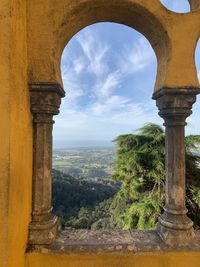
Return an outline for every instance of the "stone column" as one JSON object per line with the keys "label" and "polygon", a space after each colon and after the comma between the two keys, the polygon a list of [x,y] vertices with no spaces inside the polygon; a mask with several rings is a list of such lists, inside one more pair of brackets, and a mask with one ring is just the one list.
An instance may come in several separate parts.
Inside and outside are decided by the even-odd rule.
{"label": "stone column", "polygon": [[196,96],[200,91],[196,88],[163,88],[153,95],[153,99],[155,99],[159,111],[159,115],[164,119],[166,130],[166,143],[165,147],[166,151],[166,188],[165,192],[166,198],[164,212],[160,217],[157,225],[157,229],[159,234],[166,244],[173,246],[188,246],[193,240],[194,234],[193,227],[193,223],[187,216],[187,211],[185,203],[186,186],[185,175],[185,132],[186,118],[192,113],[191,109],[193,104],[196,100]]}
{"label": "stone column", "polygon": [[188,0],[191,8],[191,11],[194,11],[198,9],[199,7],[200,9],[200,0]]}
{"label": "stone column", "polygon": [[51,198],[52,184],[52,141],[53,115],[59,114],[59,108],[61,103],[61,99],[65,94],[62,88],[57,84],[43,84],[32,84],[29,86],[30,92],[30,97],[31,111],[33,115],[33,173],[32,206],[32,220],[29,227],[29,245],[44,245],[51,244],[55,239],[57,231],[57,217],[52,214]]}

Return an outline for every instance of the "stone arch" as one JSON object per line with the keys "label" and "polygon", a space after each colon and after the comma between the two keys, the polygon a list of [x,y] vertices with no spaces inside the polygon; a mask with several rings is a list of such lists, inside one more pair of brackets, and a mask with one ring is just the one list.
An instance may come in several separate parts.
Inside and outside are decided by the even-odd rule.
{"label": "stone arch", "polygon": [[[50,2],[46,1],[37,6],[31,0],[28,7],[28,41],[29,45],[28,50],[28,79],[29,83],[39,83],[46,82],[62,84],[60,68],[60,60],[62,52],[67,43],[74,34],[86,26],[99,22],[114,22],[123,24],[131,27],[138,31],[146,37],[151,44],[157,56],[158,66],[157,77],[155,87],[155,92],[164,86],[172,87],[176,86],[181,87],[185,85],[197,87],[199,84],[196,78],[195,67],[193,52],[195,50],[196,40],[200,35],[200,22],[199,18],[200,10],[198,7],[199,0],[191,0],[191,4],[195,11],[184,14],[179,14],[169,11],[161,4],[159,0],[142,0],[126,0],[122,1],[112,0],[103,1],[99,0],[69,1],[62,1],[54,0]],[[192,66],[188,71],[188,65]]]}
{"label": "stone arch", "polygon": [[[100,22],[113,22],[126,25],[136,30],[145,36],[154,50],[157,57],[158,65],[156,88],[159,88],[164,82],[167,61],[166,58],[170,56],[170,47],[171,47],[167,29],[162,21],[162,13],[166,12],[165,8],[161,5],[159,1],[155,0],[150,4],[149,1],[134,1],[132,0],[116,1],[85,0],[85,1],[73,1],[66,10],[67,11],[57,14],[62,8],[55,8],[54,11],[56,18],[53,22],[48,21],[49,27],[45,34],[46,41],[40,33],[40,38],[37,39],[37,44],[30,42],[34,45],[30,50],[30,57],[29,79],[30,83],[41,82],[57,82],[61,84],[60,61],[63,49],[74,35],[83,28],[92,24]],[[154,11],[156,9],[160,10],[161,14],[157,15]],[[64,2],[62,6],[64,11]]]}
{"label": "stone arch", "polygon": [[51,244],[56,237],[57,231],[57,218],[51,212],[51,164],[53,115],[59,114],[60,100],[64,95],[60,70],[60,61],[62,52],[67,43],[76,32],[89,25],[99,22],[114,22],[126,25],[133,28],[143,34],[151,44],[157,57],[158,65],[157,77],[154,96],[159,111],[159,115],[164,119],[166,128],[167,169],[166,204],[164,214],[160,216],[157,231],[166,244],[181,246],[189,244],[194,237],[192,223],[186,215],[187,211],[185,207],[185,166],[184,133],[185,120],[191,113],[192,106],[200,89],[195,67],[194,56],[196,41],[200,35],[200,10],[194,6],[195,10],[186,14],[177,14],[168,10],[157,0],[78,0],[74,1],[68,0],[46,0],[37,4],[30,0],[27,12],[28,20],[28,81],[30,86],[31,104],[31,109],[33,116],[34,153],[33,166],[33,200],[32,221],[29,227],[29,245],[40,245]]}
{"label": "stone arch", "polygon": [[[162,77],[161,72],[163,73],[166,68],[166,62],[164,59],[170,52],[170,41],[166,32],[166,30],[160,22],[145,6],[141,6],[130,1],[124,1],[116,5],[116,3],[109,4],[109,1],[105,2],[105,5],[100,5],[97,0],[96,2],[89,0],[86,4],[82,4],[79,6],[74,7],[70,15],[71,19],[70,25],[76,25],[67,35],[63,34],[67,31],[66,27],[60,27],[58,34],[58,38],[62,44],[61,52],[73,35],[80,30],[89,25],[93,24],[97,22],[113,22],[125,25],[130,27],[144,35],[150,43],[157,57],[158,67],[157,84],[161,84]],[[78,17],[82,17],[82,19],[77,23],[73,21]],[[158,45],[157,39],[163,40],[163,42]],[[94,14],[95,12],[96,16],[92,18],[91,14]],[[91,8],[91,3],[94,3],[92,7]],[[58,56],[60,57],[60,53]]]}
{"label": "stone arch", "polygon": [[[73,91],[79,95],[77,98],[76,106],[80,108],[82,103],[89,94],[86,88],[91,88],[91,93],[99,96],[90,100],[90,106],[93,99],[99,100],[101,104],[106,105],[105,100],[105,95],[99,93],[100,87],[105,85],[108,77],[112,77],[114,71],[119,74],[110,79],[120,80],[119,84],[114,81],[113,92],[109,94],[108,99],[112,100],[112,94],[122,96],[123,92],[126,92],[126,97],[130,97],[132,104],[139,104],[140,100],[136,101],[133,96],[127,96],[131,92],[135,94],[141,90],[139,89],[145,90],[148,94],[148,103],[153,103],[151,97],[156,78],[157,66],[156,55],[149,42],[144,36],[131,28],[117,23],[97,23],[83,29],[73,36],[64,49],[62,56],[62,75],[64,87],[68,90],[64,105],[66,109],[70,103],[71,93],[73,96]],[[105,66],[106,71],[102,75],[98,73],[98,78],[93,77],[93,71],[91,66],[95,66],[95,60],[90,60],[100,54],[102,49],[103,51],[106,46],[106,52],[101,63],[100,69]],[[131,60],[124,54],[140,54],[140,58],[142,58],[142,63],[137,60],[131,64],[130,63]],[[80,72],[74,71],[74,64],[79,58],[84,66]],[[115,114],[120,111],[122,112],[127,107],[123,107],[119,104],[115,104],[115,108],[113,107]],[[85,52],[84,42],[79,42],[83,38],[85,42],[90,41],[90,53]],[[138,86],[131,83],[130,87],[134,86],[134,90],[125,85],[131,78],[134,83],[137,81],[143,83]],[[151,76],[151,81],[150,83],[142,79],[140,72],[144,73],[144,76]],[[141,66],[150,60],[149,65],[146,65],[146,68],[137,69],[137,65]],[[112,131],[116,134],[109,138],[113,139],[119,134],[119,130],[114,130],[114,125]],[[68,113],[69,117],[63,118],[66,122],[73,120]],[[130,65],[134,68],[136,67],[136,71],[131,72]],[[131,128],[125,131],[132,131],[133,125],[129,124]],[[88,106],[83,108],[83,112],[88,110]],[[106,127],[106,122],[102,123],[102,128]],[[120,49],[115,49],[115,42]],[[56,138],[57,136],[56,142],[59,138],[54,131]],[[101,45],[98,48],[98,39]],[[73,47],[76,47],[76,52],[74,52]],[[109,36],[109,41],[107,38],[106,32]],[[67,112],[61,107],[61,111]],[[117,29],[118,34],[116,35],[115,29]],[[124,31],[127,35],[122,35]],[[127,72],[127,65],[129,65],[129,68]],[[110,62],[112,62],[112,67],[110,66]],[[156,107],[154,110],[156,116]],[[122,127],[121,129],[122,133],[124,130]],[[148,119],[151,120],[153,115]],[[88,79],[90,80],[90,84],[88,83]],[[76,121],[80,121],[78,117]],[[145,55],[146,50],[148,55]]]}

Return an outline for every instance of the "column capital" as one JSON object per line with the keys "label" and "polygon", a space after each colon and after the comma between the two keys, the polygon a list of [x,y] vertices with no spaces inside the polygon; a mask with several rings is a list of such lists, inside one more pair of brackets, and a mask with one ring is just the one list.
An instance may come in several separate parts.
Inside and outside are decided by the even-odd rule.
{"label": "column capital", "polygon": [[29,84],[30,98],[31,110],[33,114],[43,113],[48,114],[53,116],[54,115],[58,115],[61,102],[61,98],[65,96],[65,93],[63,89],[60,84],[48,83],[31,83],[33,84]]}
{"label": "column capital", "polygon": [[196,95],[200,93],[200,88],[188,87],[176,87],[172,88],[168,87],[162,87],[158,92],[154,93],[153,98],[155,101],[156,99],[156,104],[159,110],[159,114],[165,121],[165,125],[169,125],[167,126],[174,125],[186,125],[185,121],[187,117],[191,115],[192,111],[192,105],[195,103],[196,99]]}

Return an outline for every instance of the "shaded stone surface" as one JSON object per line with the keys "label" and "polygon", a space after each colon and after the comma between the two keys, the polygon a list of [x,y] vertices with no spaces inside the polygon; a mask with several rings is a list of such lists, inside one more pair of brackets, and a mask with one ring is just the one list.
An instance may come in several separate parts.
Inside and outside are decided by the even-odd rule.
{"label": "shaded stone surface", "polygon": [[165,149],[166,153],[165,158],[165,170],[166,174],[165,191],[165,200],[164,213],[158,218],[157,231],[167,245],[181,247],[192,245],[195,237],[193,227],[193,222],[187,217],[186,200],[186,188],[185,165],[185,132],[186,118],[192,114],[192,106],[196,100],[196,95],[200,92],[199,88],[189,87],[184,87],[178,88],[174,87],[170,88],[164,87],[154,94],[153,98],[156,100],[156,104],[159,110],[159,114],[164,120],[164,126],[166,127],[165,134]]}
{"label": "shaded stone surface", "polygon": [[65,230],[59,234],[55,242],[50,246],[34,247],[34,249],[29,248],[29,251],[36,251],[44,253],[50,253],[48,252],[57,253],[112,253],[139,253],[146,252],[179,251],[200,251],[200,231],[195,231],[195,237],[194,241],[192,245],[180,248],[174,247],[169,246],[164,243],[156,231],[140,231],[136,230],[128,231],[120,231],[98,230]]}
{"label": "shaded stone surface", "polygon": [[30,95],[31,111],[33,115],[33,185],[32,208],[32,220],[29,226],[29,244],[34,245],[41,245],[50,244],[55,240],[57,233],[57,217],[52,214],[52,174],[52,142],[53,116],[59,114],[59,108],[61,103],[61,99],[65,94],[62,88],[59,84],[43,83],[29,84]]}

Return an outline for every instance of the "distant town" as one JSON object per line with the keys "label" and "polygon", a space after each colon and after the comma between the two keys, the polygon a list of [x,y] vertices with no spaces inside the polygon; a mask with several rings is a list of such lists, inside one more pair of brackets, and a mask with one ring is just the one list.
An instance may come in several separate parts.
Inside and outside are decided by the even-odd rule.
{"label": "distant town", "polygon": [[111,147],[106,147],[104,148],[77,148],[55,149],[53,152],[53,168],[62,172],[70,175],[76,178],[83,178],[94,181],[104,180],[108,180],[111,175],[114,166],[115,156],[115,148]]}

